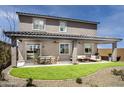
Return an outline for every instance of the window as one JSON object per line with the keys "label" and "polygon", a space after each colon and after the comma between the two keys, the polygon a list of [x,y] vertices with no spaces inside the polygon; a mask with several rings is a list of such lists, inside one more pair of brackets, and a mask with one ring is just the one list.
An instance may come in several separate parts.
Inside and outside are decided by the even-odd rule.
{"label": "window", "polygon": [[89,43],[85,44],[84,45],[85,53],[87,54],[91,54],[92,52],[92,44],[87,44]]}
{"label": "window", "polygon": [[60,21],[60,25],[59,30],[61,32],[66,32],[67,30],[67,26],[66,22],[62,21]]}
{"label": "window", "polygon": [[40,44],[28,44],[27,47],[27,59],[30,60],[28,59],[33,59],[35,56],[39,56],[40,54]]}
{"label": "window", "polygon": [[43,19],[38,19],[34,18],[33,21],[33,29],[36,30],[45,30],[45,20]]}
{"label": "window", "polygon": [[60,52],[59,50],[60,54],[69,54],[69,44],[60,44],[59,48]]}

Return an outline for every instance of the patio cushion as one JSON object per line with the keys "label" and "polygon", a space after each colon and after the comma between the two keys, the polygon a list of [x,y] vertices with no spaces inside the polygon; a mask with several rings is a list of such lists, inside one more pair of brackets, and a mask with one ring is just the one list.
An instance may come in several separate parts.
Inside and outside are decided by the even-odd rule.
{"label": "patio cushion", "polygon": [[78,54],[77,59],[82,59],[86,58],[86,55],[79,55]]}
{"label": "patio cushion", "polygon": [[101,57],[99,56],[91,55],[90,61],[91,60],[96,61],[100,61],[101,59]]}

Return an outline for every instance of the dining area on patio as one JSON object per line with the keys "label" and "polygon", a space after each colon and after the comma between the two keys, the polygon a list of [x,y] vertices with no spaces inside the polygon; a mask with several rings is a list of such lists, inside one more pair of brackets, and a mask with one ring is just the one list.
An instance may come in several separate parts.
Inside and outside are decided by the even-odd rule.
{"label": "dining area on patio", "polygon": [[39,57],[35,58],[35,64],[45,64],[43,65],[48,64],[57,64],[59,60],[59,57],[51,56],[37,56]]}
{"label": "dining area on patio", "polygon": [[[65,62],[66,61],[61,61],[59,56],[39,56],[34,59],[34,64],[43,65],[55,64],[66,63],[68,61]],[[85,62],[83,63],[88,62],[98,62],[102,60],[101,57],[102,56],[96,55],[89,55],[91,56],[83,55],[77,55],[77,61],[78,63],[82,63]],[[72,57],[70,57],[70,60],[68,60],[69,63],[74,63],[72,61]]]}

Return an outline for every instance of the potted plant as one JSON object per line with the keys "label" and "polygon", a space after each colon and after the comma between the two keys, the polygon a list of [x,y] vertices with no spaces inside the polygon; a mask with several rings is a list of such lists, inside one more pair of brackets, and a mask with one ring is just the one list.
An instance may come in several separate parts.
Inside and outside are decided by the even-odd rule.
{"label": "potted plant", "polygon": [[109,61],[112,61],[112,54],[110,53],[109,52],[108,57]]}
{"label": "potted plant", "polygon": [[97,52],[94,54],[97,56],[100,54]]}
{"label": "potted plant", "polygon": [[97,60],[99,57],[99,53],[97,52],[95,54]]}

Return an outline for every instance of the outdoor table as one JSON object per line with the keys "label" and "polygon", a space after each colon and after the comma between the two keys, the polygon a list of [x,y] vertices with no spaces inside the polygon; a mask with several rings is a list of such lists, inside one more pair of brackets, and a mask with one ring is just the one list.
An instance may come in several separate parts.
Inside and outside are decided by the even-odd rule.
{"label": "outdoor table", "polygon": [[53,63],[55,60],[55,56],[39,56],[41,60],[44,60],[44,62],[42,63],[47,64],[53,64]]}

